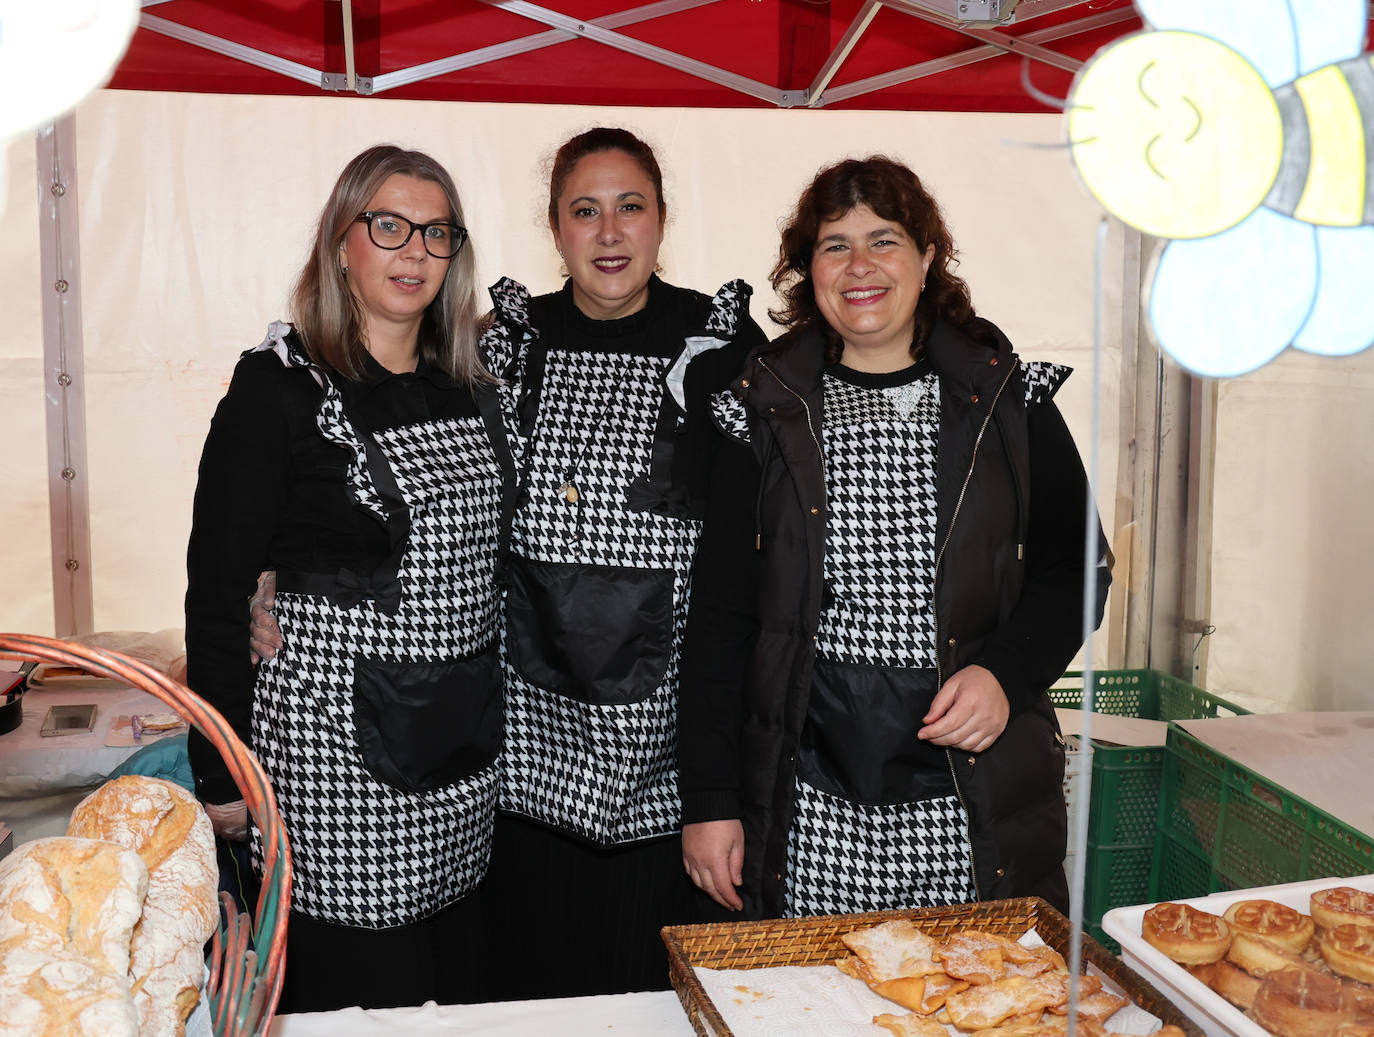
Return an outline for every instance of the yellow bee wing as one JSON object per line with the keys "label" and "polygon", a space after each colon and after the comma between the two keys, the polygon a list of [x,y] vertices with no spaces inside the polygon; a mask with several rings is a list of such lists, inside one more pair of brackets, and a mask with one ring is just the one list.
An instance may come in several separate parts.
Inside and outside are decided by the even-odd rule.
{"label": "yellow bee wing", "polygon": [[1159,346],[1187,369],[1206,377],[1234,377],[1265,365],[1289,345],[1306,323],[1317,295],[1318,267],[1315,228],[1262,208],[1235,227],[1207,238],[1169,243],[1157,261],[1146,307]]}
{"label": "yellow bee wing", "polygon": [[1248,0],[1244,4],[1224,0],[1137,0],[1136,5],[1143,18],[1156,30],[1183,30],[1210,37],[1243,55],[1271,87],[1287,83],[1312,70],[1358,55],[1362,51],[1369,14],[1366,0]]}
{"label": "yellow bee wing", "polygon": [[1356,353],[1374,344],[1374,306],[1371,302],[1371,287],[1374,283],[1374,225],[1352,228],[1313,227],[1317,246],[1318,280],[1316,295],[1308,318],[1292,343],[1296,348],[1321,355],[1338,356]]}

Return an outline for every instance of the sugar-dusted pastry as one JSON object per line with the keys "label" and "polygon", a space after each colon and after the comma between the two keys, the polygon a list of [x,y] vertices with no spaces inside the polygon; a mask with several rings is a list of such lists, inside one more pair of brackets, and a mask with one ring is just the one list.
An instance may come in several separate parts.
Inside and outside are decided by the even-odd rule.
{"label": "sugar-dusted pastry", "polygon": [[874,1017],[873,1024],[888,1030],[899,1037],[948,1037],[948,1032],[944,1026],[928,1018],[913,1013],[905,1015],[885,1014]]}
{"label": "sugar-dusted pastry", "polygon": [[966,980],[973,985],[989,984],[1003,975],[1003,949],[1006,941],[989,933],[977,930],[963,930],[954,934],[936,949],[934,957],[940,964],[944,972],[953,977]]}
{"label": "sugar-dusted pastry", "polygon": [[935,941],[909,920],[893,920],[870,928],[849,933],[841,938],[847,947],[864,962],[872,978],[870,982],[879,983],[904,976],[917,976],[942,970],[931,961],[931,955],[936,945]]}

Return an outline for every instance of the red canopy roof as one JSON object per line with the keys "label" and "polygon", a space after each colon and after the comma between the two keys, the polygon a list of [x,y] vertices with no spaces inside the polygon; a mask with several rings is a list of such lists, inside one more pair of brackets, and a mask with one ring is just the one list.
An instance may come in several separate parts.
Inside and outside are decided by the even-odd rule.
{"label": "red canopy roof", "polygon": [[[1141,27],[1129,0],[734,0],[665,0],[629,8],[633,0],[239,0],[146,0],[139,27],[111,82],[113,88],[209,92],[309,94],[349,90],[350,63],[356,93],[417,99],[663,106],[755,106],[982,111],[1046,111],[1022,85],[1025,74],[1039,91],[1063,97],[1077,67],[1110,40]],[[973,23],[961,18],[1004,16],[1010,8],[1014,20],[1007,24]]]}

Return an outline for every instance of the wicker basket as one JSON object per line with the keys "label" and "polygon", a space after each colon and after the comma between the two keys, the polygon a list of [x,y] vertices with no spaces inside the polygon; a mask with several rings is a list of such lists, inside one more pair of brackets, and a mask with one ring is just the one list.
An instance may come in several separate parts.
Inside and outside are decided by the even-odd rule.
{"label": "wicker basket", "polygon": [[[182,715],[219,750],[247,804],[250,815],[261,833],[264,873],[255,919],[251,925],[226,894],[220,894],[228,923],[212,937],[209,960],[210,976],[207,988],[215,1037],[255,1037],[266,1034],[280,995],[285,958],[286,929],[291,887],[291,863],[289,846],[270,784],[259,763],[218,712],[192,691],[144,663],[115,652],[31,635],[0,634],[0,658],[30,660],[77,667],[97,676],[109,678],[153,694]],[[255,948],[249,949],[250,934]]]}
{"label": "wicker basket", "polygon": [[[1069,959],[1070,924],[1062,914],[1041,898],[1022,898],[958,906],[755,922],[703,924],[663,928],[662,934],[668,950],[672,983],[696,1032],[704,1037],[734,1037],[696,975],[694,968],[738,969],[828,965],[848,953],[841,936],[894,919],[911,919],[933,938],[944,939],[960,929],[973,928],[1016,939],[1034,927],[1041,939]],[[1082,961],[1097,968],[1140,1007],[1192,1037],[1202,1037],[1202,1031],[1155,988],[1086,934],[1082,941]]]}

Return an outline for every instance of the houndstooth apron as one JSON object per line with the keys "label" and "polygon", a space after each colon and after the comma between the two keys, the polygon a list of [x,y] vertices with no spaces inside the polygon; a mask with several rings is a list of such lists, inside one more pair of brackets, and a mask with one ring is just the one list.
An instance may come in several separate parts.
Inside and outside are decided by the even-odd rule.
{"label": "houndstooth apron", "polygon": [[483,417],[438,420],[361,435],[345,415],[337,389],[327,381],[318,423],[325,437],[353,449],[349,486],[364,508],[408,522],[408,534],[399,540],[395,574],[280,574],[276,611],[284,647],[258,670],[252,726],[253,741],[272,781],[294,856],[293,909],[324,921],[371,928],[399,926],[426,917],[467,893],[483,876],[489,856],[502,731],[502,700],[498,653],[498,596],[494,582],[502,475]]}
{"label": "houndstooth apron", "polygon": [[[551,348],[534,353],[541,372],[532,378],[527,366],[537,334],[528,316],[529,299],[523,288],[505,280],[492,291],[502,317],[487,338],[493,370],[515,372],[503,390],[503,408],[525,479],[512,531],[506,651],[508,725],[501,808],[602,845],[622,844],[676,833],[681,827],[675,756],[680,647],[686,621],[691,568],[701,523],[653,508],[654,488],[666,489],[673,433],[685,412],[680,398],[683,373],[693,354],[725,345],[746,318],[749,288],[735,281],[718,291],[702,328],[694,334],[684,318],[664,320],[669,355]],[[517,417],[530,382],[537,384],[538,411],[526,428]],[[569,470],[576,473],[577,494],[566,494]],[[678,304],[671,296],[663,309],[670,314]]]}

